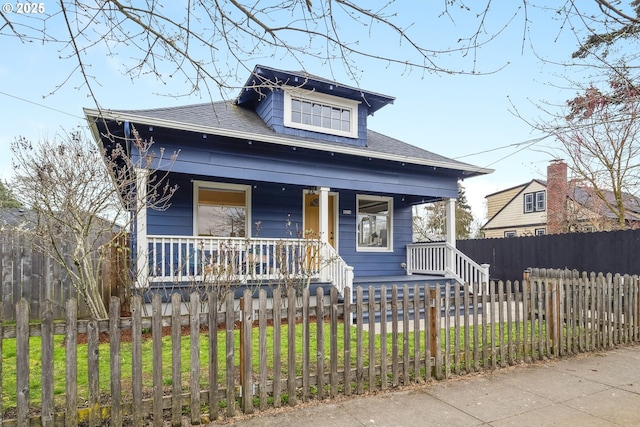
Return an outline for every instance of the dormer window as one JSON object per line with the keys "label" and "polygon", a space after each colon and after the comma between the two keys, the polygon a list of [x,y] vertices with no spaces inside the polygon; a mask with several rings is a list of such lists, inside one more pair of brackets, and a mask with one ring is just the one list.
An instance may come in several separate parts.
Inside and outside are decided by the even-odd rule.
{"label": "dormer window", "polygon": [[540,212],[545,211],[546,207],[546,196],[545,191],[540,191],[533,193],[528,193],[524,194],[524,213]]}
{"label": "dormer window", "polygon": [[354,138],[358,136],[357,120],[358,102],[320,93],[304,91],[294,88],[285,90],[284,105],[284,125],[288,127]]}

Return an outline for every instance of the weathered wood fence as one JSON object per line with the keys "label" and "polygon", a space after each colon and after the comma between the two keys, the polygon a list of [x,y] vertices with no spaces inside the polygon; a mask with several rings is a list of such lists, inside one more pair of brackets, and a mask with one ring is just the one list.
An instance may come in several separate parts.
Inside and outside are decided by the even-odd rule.
{"label": "weathered wood fence", "polygon": [[[67,278],[63,268],[54,260],[36,249],[39,245],[34,244],[27,235],[8,228],[0,231],[0,271],[2,275],[0,286],[0,296],[4,309],[2,315],[5,320],[14,320],[14,307],[22,298],[29,302],[32,321],[38,319],[45,301],[51,301],[54,319],[63,319],[65,315],[65,302],[71,298],[78,298],[78,294]],[[119,250],[115,246],[105,249],[105,259],[102,265],[102,278],[100,292],[106,304],[112,295],[124,296],[126,277],[128,266],[128,254]],[[78,299],[78,312],[81,318],[89,315],[89,310],[83,299]],[[61,245],[64,253],[68,253],[70,259],[74,248],[70,245]],[[118,236],[120,247],[127,247],[126,236]],[[103,239],[105,243],[113,239],[113,235],[105,235]]]}
{"label": "weathered wood fence", "polygon": [[[604,349],[640,340],[640,284],[638,277],[537,272],[528,281],[497,283],[482,295],[461,293],[459,285],[402,287],[392,286],[389,299],[385,287],[375,292],[377,297],[364,302],[362,288],[357,288],[353,304],[340,300],[334,289],[328,301],[319,294],[274,291],[270,301],[263,290],[255,300],[248,291],[240,302],[230,297],[218,302],[214,293],[208,294],[209,306],[217,309],[202,313],[200,298],[195,292],[187,303],[191,314],[181,315],[181,295],[171,297],[172,314],[165,317],[159,295],[152,300],[152,317],[142,317],[142,299],[133,297],[131,318],[120,318],[119,299],[111,299],[110,320],[78,320],[76,300],[67,301],[65,322],[54,322],[49,304],[44,307],[40,324],[29,323],[29,304],[22,300],[16,307],[16,324],[0,324],[2,363],[0,373],[2,385],[0,400],[4,402],[1,426],[76,426],[80,421],[94,427],[104,422],[114,426],[152,424],[160,427],[166,420],[177,426],[186,418],[193,425],[223,416],[232,417],[239,412],[249,413],[269,407],[374,391],[582,352]],[[102,334],[109,334],[108,343],[99,343]]]}

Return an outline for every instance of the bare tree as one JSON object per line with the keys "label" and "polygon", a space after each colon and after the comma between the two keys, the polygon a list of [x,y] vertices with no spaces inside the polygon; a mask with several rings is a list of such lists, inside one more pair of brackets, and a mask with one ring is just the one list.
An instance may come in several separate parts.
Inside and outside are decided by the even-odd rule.
{"label": "bare tree", "polygon": [[[125,74],[133,78],[150,73],[165,84],[174,78],[189,83],[190,93],[211,92],[216,89],[226,94],[237,87],[237,78],[253,68],[251,64],[262,58],[291,58],[302,67],[310,61],[327,66],[332,74],[335,67],[343,68],[355,83],[359,80],[362,60],[376,60],[383,66],[395,65],[404,72],[481,74],[495,71],[507,64],[496,64],[492,70],[478,70],[477,59],[478,49],[494,40],[527,5],[526,1],[509,8],[510,12],[491,21],[492,33],[486,29],[492,11],[491,2],[477,4],[463,0],[448,0],[439,5],[416,5],[422,13],[412,13],[412,7],[400,12],[395,1],[387,0],[371,4],[347,0],[284,0],[273,2],[230,0],[207,2],[200,0],[184,3],[176,3],[151,0],[142,3],[124,0],[80,1],[60,0],[54,3],[33,3],[42,6],[40,13],[9,13],[12,5],[0,12],[0,37],[26,44],[34,42],[50,44],[60,51],[60,57],[72,60],[74,65],[67,80],[79,72],[86,88],[95,99],[93,88],[100,83],[101,78],[91,62],[91,53],[107,54],[121,63]],[[447,26],[458,29],[448,39],[421,24],[424,17],[423,10]],[[398,48],[382,52],[379,46],[397,42]],[[456,26],[456,19],[468,21],[473,25]],[[456,54],[459,60],[454,66],[450,60]]]}
{"label": "bare tree", "polygon": [[[566,211],[564,215],[562,227],[562,232],[578,232],[609,231],[619,228],[619,223],[615,216],[597,195],[593,188],[587,184],[578,180],[571,180],[568,186],[568,197],[566,201]],[[611,195],[611,192],[606,191],[605,193]]]}
{"label": "bare tree", "polygon": [[640,34],[640,1],[634,0],[628,2],[628,6],[624,6],[621,1],[594,0],[602,14],[598,16],[590,14],[581,13],[576,1],[567,2],[565,10],[568,18],[572,13],[583,24],[588,33],[572,56],[576,58],[586,58],[592,56],[603,58],[607,56],[615,45],[637,41]]}
{"label": "bare tree", "polygon": [[[417,4],[402,9],[395,0],[362,3],[351,0],[284,0],[269,2],[239,0],[195,1],[176,3],[153,0],[134,2],[130,0],[59,0],[55,2],[7,4],[0,13],[0,38],[10,41],[51,44],[60,52],[60,57],[72,60],[68,78],[59,83],[63,85],[79,72],[86,89],[97,103],[93,89],[102,79],[91,61],[93,53],[114,57],[122,66],[122,72],[132,78],[150,74],[166,84],[174,78],[189,84],[188,93],[219,90],[225,95],[237,85],[237,78],[251,69],[257,59],[292,57],[303,69],[310,61],[328,67],[332,74],[336,68],[344,68],[355,83],[363,71],[362,60],[373,60],[386,67],[396,65],[402,72],[479,74],[496,71],[508,63],[490,65],[493,69],[483,70],[479,68],[480,48],[486,49],[507,27],[518,25],[522,27],[523,50],[532,27],[555,23],[554,32],[573,31],[579,44],[573,57],[580,59],[589,57],[603,59],[620,43],[636,41],[640,24],[640,2],[634,0],[626,2],[605,0],[549,2],[526,0],[497,4],[491,1],[446,0],[438,4]],[[554,21],[545,18],[532,19],[532,9],[551,12]],[[438,23],[438,28],[426,28],[425,21]],[[391,43],[397,43],[397,49],[381,50]]]}
{"label": "bare tree", "polygon": [[[124,147],[117,144],[108,152],[94,144],[80,132],[72,132],[62,137],[42,140],[36,143],[23,138],[17,138],[12,144],[14,175],[11,181],[11,187],[25,208],[33,212],[34,219],[12,225],[16,230],[31,237],[36,248],[57,262],[66,273],[71,284],[86,302],[93,317],[99,319],[106,318],[108,314],[100,294],[101,272],[105,249],[116,243],[119,231],[128,231],[135,215],[141,209],[152,208],[161,210],[168,207],[170,198],[177,188],[168,184],[165,173],[159,171],[158,167],[174,162],[176,154],[166,159],[162,150],[153,151],[153,141],[142,141],[135,132],[131,146],[140,153],[140,161],[134,162],[126,155]],[[136,172],[142,170],[151,177],[145,194],[136,194]]]}
{"label": "bare tree", "polygon": [[596,212],[602,213],[601,205],[616,218],[617,227],[623,229],[627,226],[629,203],[637,204],[636,196],[640,188],[640,94],[624,69],[620,69],[610,75],[607,88],[602,88],[592,85],[586,88],[577,96],[567,101],[566,113],[561,121],[545,128],[555,135],[560,144],[560,149],[567,158],[568,165],[575,177],[583,182],[599,203],[593,203]]}

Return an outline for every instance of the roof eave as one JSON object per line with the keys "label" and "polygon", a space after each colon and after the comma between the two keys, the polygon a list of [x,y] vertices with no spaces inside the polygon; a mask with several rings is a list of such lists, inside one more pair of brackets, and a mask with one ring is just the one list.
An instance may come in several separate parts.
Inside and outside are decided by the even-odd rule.
{"label": "roof eave", "polygon": [[371,151],[352,146],[326,145],[288,137],[287,138],[275,135],[269,136],[246,132],[215,127],[192,124],[142,116],[109,110],[102,110],[85,108],[84,112],[87,119],[91,124],[93,118],[100,118],[123,122],[128,121],[147,125],[220,136],[275,144],[343,154],[376,159],[401,162],[416,165],[460,171],[465,179],[491,173],[495,170],[456,162],[420,159],[412,157]]}

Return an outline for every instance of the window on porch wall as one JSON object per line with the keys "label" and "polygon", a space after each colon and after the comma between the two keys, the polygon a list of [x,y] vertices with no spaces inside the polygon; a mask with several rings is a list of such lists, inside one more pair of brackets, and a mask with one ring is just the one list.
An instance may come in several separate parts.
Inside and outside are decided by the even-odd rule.
{"label": "window on porch wall", "polygon": [[358,236],[357,247],[358,251],[388,251],[392,250],[392,215],[393,209],[392,202],[392,198],[388,197],[359,195],[357,198],[357,214]]}
{"label": "window on porch wall", "polygon": [[246,191],[242,190],[202,187],[198,185],[197,192],[197,210],[196,215],[197,231],[197,235],[204,236],[229,237],[246,237],[247,221]]}

